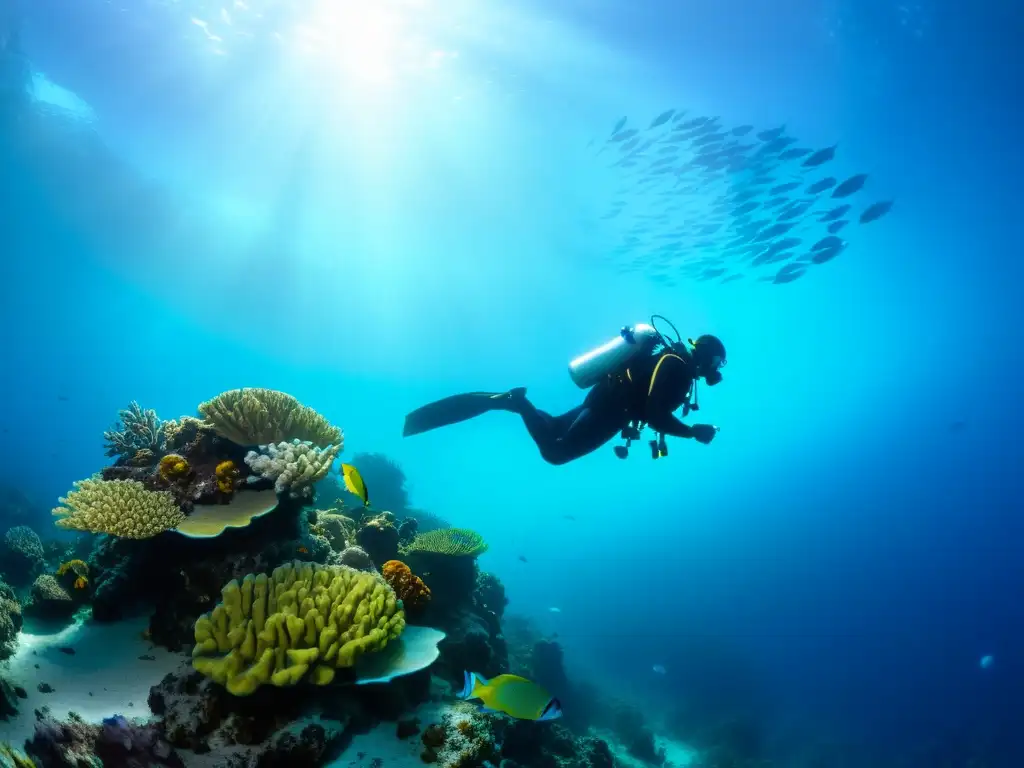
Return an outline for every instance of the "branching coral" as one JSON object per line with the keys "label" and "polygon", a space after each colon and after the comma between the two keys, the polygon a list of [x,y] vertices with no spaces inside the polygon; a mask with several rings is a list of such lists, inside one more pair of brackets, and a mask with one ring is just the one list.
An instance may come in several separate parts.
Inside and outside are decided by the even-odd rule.
{"label": "branching coral", "polygon": [[406,551],[452,556],[475,557],[485,552],[488,546],[481,535],[471,530],[458,528],[449,528],[430,531],[418,534]]}
{"label": "branching coral", "polygon": [[405,616],[393,591],[377,576],[341,566],[321,566],[296,561],[276,568],[272,574],[247,575],[240,584],[233,579],[222,590],[223,601],[211,613],[202,615],[195,625],[194,668],[224,686],[234,695],[249,695],[261,685],[290,686],[304,680],[323,686],[333,680],[336,669],[352,667],[362,654],[380,651],[405,628]]}
{"label": "branching coral", "polygon": [[241,446],[268,444],[291,440],[307,441],[317,446],[343,445],[342,430],[333,426],[315,410],[303,405],[295,398],[283,392],[260,388],[245,388],[227,391],[200,405],[199,410],[211,427],[221,436]]}
{"label": "branching coral", "polygon": [[120,423],[104,433],[106,455],[123,457],[130,460],[138,451],[148,450],[153,454],[162,453],[165,443],[163,425],[153,409],[143,410],[136,401],[131,401],[129,408],[119,411]]}
{"label": "branching coral", "polygon": [[172,453],[164,456],[160,460],[158,466],[158,472],[161,478],[170,483],[178,480],[187,477],[191,469],[188,461],[181,455]]}
{"label": "branching coral", "polygon": [[97,533],[104,533],[123,538],[141,539],[149,538],[178,525],[185,520],[185,515],[169,493],[148,491],[142,483],[132,480],[115,480],[109,481],[90,479],[74,483],[76,488],[60,499],[62,506],[55,508],[52,513],[60,518],[55,523],[60,528]]}
{"label": "branching coral", "polygon": [[312,495],[312,485],[327,475],[335,458],[341,450],[341,445],[331,445],[326,448],[318,448],[307,442],[295,441],[289,443],[285,442],[259,446],[261,452],[249,451],[245,458],[245,462],[258,477],[275,481],[275,490],[280,494],[287,493],[294,498]]}
{"label": "branching coral", "polygon": [[430,600],[431,594],[429,589],[419,577],[414,575],[406,564],[397,560],[391,560],[383,564],[381,572],[383,577],[402,601],[406,610],[411,613],[422,610]]}

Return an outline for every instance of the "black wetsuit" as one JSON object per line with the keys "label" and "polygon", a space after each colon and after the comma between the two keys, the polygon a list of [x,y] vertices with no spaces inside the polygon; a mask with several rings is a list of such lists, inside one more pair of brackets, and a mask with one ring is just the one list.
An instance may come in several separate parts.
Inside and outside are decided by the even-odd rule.
{"label": "black wetsuit", "polygon": [[691,429],[675,416],[673,412],[688,401],[695,377],[692,362],[669,350],[648,356],[629,368],[623,376],[609,378],[593,386],[582,404],[561,415],[553,416],[536,408],[524,397],[518,399],[513,410],[521,415],[528,431],[547,462],[558,465],[565,464],[591,452],[605,444],[633,422],[645,423],[658,433],[678,437],[691,437]]}

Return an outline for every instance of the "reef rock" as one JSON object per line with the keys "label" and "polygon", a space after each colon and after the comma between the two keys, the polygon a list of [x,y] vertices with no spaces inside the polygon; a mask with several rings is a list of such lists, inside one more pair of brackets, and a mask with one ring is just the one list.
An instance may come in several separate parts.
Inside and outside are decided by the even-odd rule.
{"label": "reef rock", "polygon": [[33,737],[25,743],[25,752],[42,768],[81,768],[98,765],[122,768],[149,768],[155,766],[169,766],[173,768],[183,768],[184,764],[173,748],[162,737],[156,727],[135,723],[119,715],[107,718],[101,725],[94,725],[86,722],[73,713],[64,721],[55,720],[44,711],[36,711],[37,720]]}

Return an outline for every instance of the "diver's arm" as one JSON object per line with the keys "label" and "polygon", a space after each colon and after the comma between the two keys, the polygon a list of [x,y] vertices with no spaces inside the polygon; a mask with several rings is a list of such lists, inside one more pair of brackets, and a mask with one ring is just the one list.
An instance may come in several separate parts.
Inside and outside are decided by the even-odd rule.
{"label": "diver's arm", "polygon": [[657,432],[665,435],[682,438],[693,438],[693,432],[691,427],[682,422],[673,413],[670,412],[666,413],[659,413],[648,420],[648,426]]}

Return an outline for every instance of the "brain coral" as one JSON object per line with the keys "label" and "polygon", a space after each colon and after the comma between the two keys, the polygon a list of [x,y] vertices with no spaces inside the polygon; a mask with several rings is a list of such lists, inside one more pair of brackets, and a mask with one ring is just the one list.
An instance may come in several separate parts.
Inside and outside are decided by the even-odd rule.
{"label": "brain coral", "polygon": [[185,515],[169,493],[148,491],[141,482],[130,480],[101,480],[89,479],[75,483],[75,488],[67,496],[60,499],[62,506],[55,508],[52,513],[60,518],[55,523],[60,528],[107,534],[123,538],[142,539],[154,536],[183,522]]}
{"label": "brain coral", "polygon": [[240,584],[233,580],[222,589],[223,600],[211,613],[201,616],[195,626],[194,669],[225,686],[233,695],[248,695],[264,684],[287,686],[306,680],[322,686],[334,679],[336,669],[351,667],[362,654],[380,651],[405,628],[405,616],[392,589],[377,576],[341,566],[321,566],[297,561],[276,568],[272,574],[247,575]]}
{"label": "brain coral", "polygon": [[227,391],[200,405],[199,410],[208,424],[222,437],[242,446],[277,443],[294,439],[320,446],[344,444],[342,430],[333,426],[321,415],[286,393],[262,388],[245,388]]}

